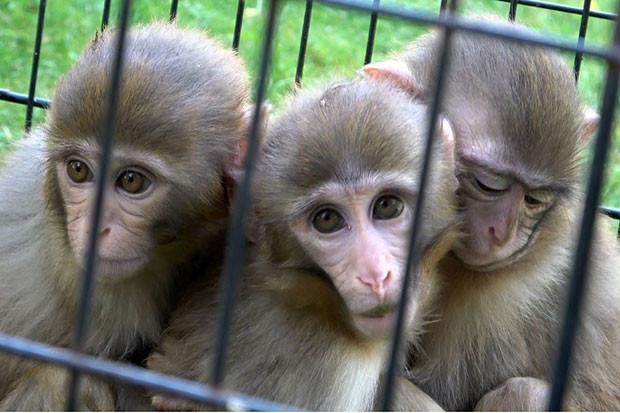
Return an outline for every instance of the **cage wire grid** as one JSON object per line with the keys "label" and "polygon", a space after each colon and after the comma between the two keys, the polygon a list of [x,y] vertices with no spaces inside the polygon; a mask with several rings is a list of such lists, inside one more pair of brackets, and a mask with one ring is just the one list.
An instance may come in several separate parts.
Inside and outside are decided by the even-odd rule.
{"label": "cage wire grid", "polygon": [[[561,410],[570,364],[570,359],[584,286],[587,281],[585,271],[588,260],[594,219],[599,211],[615,219],[620,219],[620,209],[598,206],[618,94],[618,80],[620,76],[620,30],[617,14],[589,9],[592,1],[584,0],[582,8],[549,2],[528,0],[495,0],[510,4],[507,18],[514,20],[520,7],[534,7],[581,16],[577,41],[555,38],[534,33],[507,34],[472,21],[464,21],[451,12],[457,7],[457,1],[437,0],[438,13],[430,13],[408,8],[383,6],[379,0],[356,1],[352,0],[306,0],[294,82],[301,85],[314,3],[368,14],[369,20],[364,64],[371,62],[379,15],[409,23],[421,23],[443,27],[445,34],[443,51],[437,72],[438,84],[431,109],[431,118],[418,193],[424,194],[432,147],[429,143],[438,117],[444,75],[450,63],[447,58],[451,35],[457,30],[502,38],[507,41],[532,43],[575,53],[573,68],[578,81],[583,55],[604,59],[607,65],[604,93],[599,106],[601,117],[589,173],[581,227],[576,250],[564,321],[560,334],[560,345],[555,359],[549,410]],[[246,176],[237,194],[230,220],[221,294],[215,364],[211,373],[211,386],[151,371],[130,364],[92,357],[83,352],[92,282],[97,236],[91,236],[86,267],[82,276],[82,293],[76,321],[72,349],[67,349],[0,333],[0,350],[21,356],[65,366],[71,370],[67,410],[76,410],[76,391],[80,374],[86,373],[175,395],[233,410],[275,411],[290,410],[295,408],[219,388],[225,374],[224,365],[231,311],[234,301],[245,250],[243,220],[249,209],[252,172],[256,159],[261,101],[265,100],[270,60],[279,7],[283,0],[267,0],[259,69],[255,84],[255,108],[250,128]],[[100,175],[105,175],[113,139],[116,102],[123,61],[124,35],[129,24],[131,0],[123,0],[120,6],[119,35],[107,107]],[[26,105],[26,132],[31,128],[34,108],[48,109],[51,100],[36,96],[36,85],[47,1],[40,0],[29,88],[27,94],[0,88],[0,101]],[[389,410],[392,394],[398,347],[403,328],[403,305],[399,309],[397,327],[393,337],[388,369],[378,407],[382,410]],[[615,21],[612,44],[607,48],[584,46],[588,25],[591,18]],[[424,196],[417,198],[406,273],[411,275],[419,257],[416,245]],[[245,0],[238,0],[233,37],[232,48],[237,50],[240,44],[245,4]],[[98,185],[92,228],[99,227],[103,194],[102,186]],[[111,0],[104,0],[101,29],[110,23]],[[178,0],[171,0],[169,15],[171,21],[177,16]],[[407,293],[407,283],[412,282],[409,275],[404,281],[401,304]]]}

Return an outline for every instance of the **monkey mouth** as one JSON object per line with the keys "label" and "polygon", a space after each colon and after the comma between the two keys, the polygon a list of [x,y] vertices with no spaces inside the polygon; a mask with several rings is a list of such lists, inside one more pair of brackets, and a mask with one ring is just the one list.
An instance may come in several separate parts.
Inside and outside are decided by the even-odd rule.
{"label": "monkey mouth", "polygon": [[97,258],[95,269],[97,276],[107,279],[127,278],[140,271],[145,265],[147,261],[144,257],[128,258],[122,258],[114,257],[116,258],[100,257]]}
{"label": "monkey mouth", "polygon": [[359,316],[372,318],[376,318],[383,317],[393,312],[398,307],[394,304],[389,304],[381,304],[365,312],[359,314]]}
{"label": "monkey mouth", "polygon": [[369,337],[384,339],[385,338],[391,337],[396,321],[397,313],[396,309],[399,308],[394,304],[381,304],[365,312],[356,314],[353,317],[353,323],[360,332]]}
{"label": "monkey mouth", "polygon": [[470,256],[464,256],[461,254],[455,254],[458,259],[469,269],[480,272],[491,272],[502,269],[513,264],[515,262],[519,260],[524,254],[527,248],[522,247],[509,255],[501,258],[481,260],[479,262]]}

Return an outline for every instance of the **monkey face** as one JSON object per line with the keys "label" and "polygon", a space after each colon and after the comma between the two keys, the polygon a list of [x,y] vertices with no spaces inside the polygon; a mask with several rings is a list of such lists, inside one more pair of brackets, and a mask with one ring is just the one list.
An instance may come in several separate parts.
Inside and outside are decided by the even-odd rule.
{"label": "monkey face", "polygon": [[497,173],[477,165],[470,164],[465,173],[461,174],[459,194],[463,210],[464,228],[466,235],[455,249],[456,255],[465,263],[479,270],[492,270],[509,265],[520,259],[536,240],[540,221],[544,218],[546,212],[553,206],[555,198],[552,191],[544,188],[532,189],[511,176]]}
{"label": "monkey face", "polygon": [[388,337],[394,327],[407,256],[409,233],[412,217],[412,194],[406,191],[413,186],[385,187],[386,178],[377,176],[357,185],[343,185],[333,182],[318,188],[311,196],[312,200],[305,209],[306,213],[293,221],[289,227],[306,252],[330,278],[349,310],[353,326],[360,332],[371,337]]}
{"label": "monkey face", "polygon": [[[102,208],[97,249],[95,274],[101,279],[114,280],[129,277],[142,270],[151,261],[156,246],[151,232],[152,224],[157,218],[158,209],[154,206],[163,199],[167,191],[167,182],[155,174],[149,162],[157,163],[152,159],[131,158],[131,151],[124,150],[111,165],[111,177],[104,187],[104,199]],[[98,174],[97,165],[99,148],[85,145],[78,151],[72,151],[55,162],[56,176],[65,210],[67,238],[76,260],[80,263],[84,262],[90,241],[90,234],[94,211],[93,205],[96,195]]]}

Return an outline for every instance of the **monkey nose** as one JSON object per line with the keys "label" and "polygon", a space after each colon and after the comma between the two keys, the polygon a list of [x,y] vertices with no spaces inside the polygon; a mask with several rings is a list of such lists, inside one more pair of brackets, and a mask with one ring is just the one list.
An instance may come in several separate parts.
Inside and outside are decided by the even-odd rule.
{"label": "monkey nose", "polygon": [[392,276],[391,271],[387,270],[389,271],[383,272],[377,272],[373,274],[368,274],[365,276],[358,277],[361,283],[370,288],[374,292],[382,298],[385,294],[385,288],[387,283],[391,280]]}

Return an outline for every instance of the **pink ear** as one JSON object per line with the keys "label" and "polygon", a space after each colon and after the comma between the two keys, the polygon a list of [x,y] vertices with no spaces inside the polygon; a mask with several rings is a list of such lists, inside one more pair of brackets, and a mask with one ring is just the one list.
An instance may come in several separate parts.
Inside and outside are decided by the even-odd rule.
{"label": "pink ear", "polygon": [[[455,171],[456,167],[456,153],[455,155],[456,149],[454,131],[450,121],[444,116],[441,116],[439,120],[438,133],[445,149],[447,152],[449,162],[450,161],[451,166]],[[454,189],[456,190],[458,186],[458,181],[456,180],[456,176],[454,176]]]}
{"label": "pink ear", "polygon": [[398,61],[387,61],[381,62],[367,64],[363,69],[364,74],[371,77],[388,81],[395,85],[397,87],[409,93],[415,97],[421,97],[423,93],[422,87],[418,84],[413,75],[405,63]]}
{"label": "pink ear", "polygon": [[[236,150],[235,150],[233,158],[227,163],[225,172],[227,177],[231,180],[233,185],[235,186],[240,183],[244,176],[245,170],[245,160],[247,153],[248,141],[252,119],[254,111],[255,105],[250,105],[245,109],[244,116],[246,127],[246,133],[237,142]],[[259,143],[259,147],[262,143],[262,138],[264,134],[271,106],[264,101],[260,108],[259,117],[259,129],[258,133]]]}
{"label": "pink ear", "polygon": [[583,117],[581,125],[581,130],[580,139],[583,144],[587,143],[592,135],[599,127],[600,117],[598,113],[588,107],[583,110]]}

